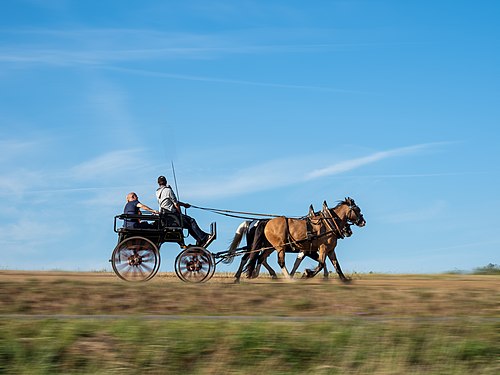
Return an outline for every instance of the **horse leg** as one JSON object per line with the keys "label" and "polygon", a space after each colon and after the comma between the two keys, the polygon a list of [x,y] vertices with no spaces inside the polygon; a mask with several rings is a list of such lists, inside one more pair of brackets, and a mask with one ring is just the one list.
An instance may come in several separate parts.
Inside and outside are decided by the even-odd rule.
{"label": "horse leg", "polygon": [[258,261],[251,275],[247,274],[247,278],[256,278],[260,275],[260,271],[262,263],[259,261]]}
{"label": "horse leg", "polygon": [[318,263],[317,267],[313,270],[307,269],[305,271],[305,277],[307,278],[311,278],[313,277],[325,267],[326,249],[324,245],[320,245],[318,256],[318,260],[317,258]]}
{"label": "horse leg", "polygon": [[251,278],[254,273],[255,273],[258,261],[258,253],[256,252],[250,252],[248,256],[247,264],[245,268],[246,276],[247,278]]}
{"label": "horse leg", "polygon": [[272,267],[267,263],[267,258],[268,257],[264,258],[261,264],[267,269],[271,276],[273,280],[274,280],[278,278],[276,273]]}
{"label": "horse leg", "polygon": [[283,273],[284,277],[288,280],[292,280],[292,278],[286,267],[285,258],[285,248],[286,247],[282,246],[277,248],[276,249],[278,253],[277,255],[278,257],[278,264],[280,267]]}
{"label": "horse leg", "polygon": [[328,255],[339,277],[342,282],[348,282],[349,280],[343,273],[341,269],[340,265],[337,259],[335,251],[334,250],[329,254]]}
{"label": "horse leg", "polygon": [[[329,277],[329,273],[327,267],[326,262],[324,263],[323,272],[323,277],[326,281]],[[318,261],[319,256],[318,252],[314,252],[310,253],[305,254],[312,259],[316,261]],[[308,277],[306,273],[303,277]],[[299,263],[300,265],[300,262]]]}
{"label": "horse leg", "polygon": [[292,269],[290,273],[290,276],[293,278],[294,275],[299,266],[303,260],[305,256],[305,253],[301,251],[301,252],[298,253]]}
{"label": "horse leg", "polygon": [[246,278],[255,278],[259,275],[263,257],[266,250],[259,250],[264,247],[265,237],[264,231],[266,224],[268,220],[260,220],[253,228],[253,236],[251,239],[247,238],[247,243],[250,247],[250,252],[251,252],[249,264],[246,270]]}
{"label": "horse leg", "polygon": [[241,274],[246,263],[249,257],[249,254],[244,254],[241,260],[240,265],[237,271],[234,276],[235,278],[234,283],[239,283],[240,281]]}
{"label": "horse leg", "polygon": [[326,262],[324,264],[324,269],[323,267],[324,273],[323,278],[325,279],[323,280],[328,280],[329,278],[329,273]]}
{"label": "horse leg", "polygon": [[273,279],[277,279],[277,277],[276,273],[272,267],[268,264],[267,260],[269,256],[274,250],[275,249],[269,249],[262,251],[262,252],[259,256],[257,266],[252,277],[255,278],[259,276],[260,269],[262,265],[267,269]]}

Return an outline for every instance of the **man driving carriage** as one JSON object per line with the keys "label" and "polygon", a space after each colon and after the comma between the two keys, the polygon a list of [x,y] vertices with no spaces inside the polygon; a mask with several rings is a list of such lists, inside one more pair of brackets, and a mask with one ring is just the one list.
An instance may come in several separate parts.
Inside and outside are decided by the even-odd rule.
{"label": "man driving carriage", "polygon": [[160,215],[164,215],[166,219],[168,219],[167,215],[174,215],[180,219],[180,222],[183,228],[188,229],[189,233],[196,241],[196,246],[204,246],[209,239],[209,234],[201,230],[195,220],[189,216],[181,213],[181,206],[188,208],[191,206],[187,203],[179,202],[172,188],[167,183],[165,176],[158,176],[158,182],[159,187],[156,191],[156,195],[160,210]]}

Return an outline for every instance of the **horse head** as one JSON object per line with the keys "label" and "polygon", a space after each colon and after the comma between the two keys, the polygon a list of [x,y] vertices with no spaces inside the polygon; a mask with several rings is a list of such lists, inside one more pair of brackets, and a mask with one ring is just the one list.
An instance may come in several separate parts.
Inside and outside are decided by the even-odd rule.
{"label": "horse head", "polygon": [[342,235],[346,238],[351,237],[353,233],[350,224],[346,223],[342,230]]}
{"label": "horse head", "polygon": [[364,218],[360,208],[355,203],[354,199],[347,197],[344,201],[343,203],[347,205],[349,207],[349,211],[347,215],[347,219],[349,224],[353,224],[357,226],[362,227],[366,225],[366,222]]}

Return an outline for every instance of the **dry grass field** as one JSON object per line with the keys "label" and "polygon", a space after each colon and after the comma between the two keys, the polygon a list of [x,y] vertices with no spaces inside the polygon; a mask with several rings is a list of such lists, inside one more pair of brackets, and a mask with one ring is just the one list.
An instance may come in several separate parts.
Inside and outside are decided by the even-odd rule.
{"label": "dry grass field", "polygon": [[320,278],[290,282],[265,278],[234,284],[230,274],[217,274],[209,282],[202,284],[185,284],[174,275],[161,273],[147,283],[127,283],[108,273],[34,272],[0,271],[0,373],[13,374],[249,374],[295,374],[302,373],[325,374],[500,374],[500,277],[469,275],[354,275],[352,283],[343,285],[335,276],[325,282]]}
{"label": "dry grass field", "polygon": [[150,282],[131,283],[125,282],[110,273],[29,272],[0,271],[0,314],[55,314],[100,315],[104,314],[181,315],[190,316],[211,315],[279,317],[311,317],[325,319],[340,317],[423,317],[446,318],[455,317],[472,318],[479,317],[500,318],[500,276],[454,275],[354,275],[352,283],[342,284],[335,276],[326,282],[320,277],[308,281],[299,279],[294,282],[264,278],[233,284],[231,274],[216,274],[209,282],[202,284],[190,284],[182,282],[173,274],[160,273]]}

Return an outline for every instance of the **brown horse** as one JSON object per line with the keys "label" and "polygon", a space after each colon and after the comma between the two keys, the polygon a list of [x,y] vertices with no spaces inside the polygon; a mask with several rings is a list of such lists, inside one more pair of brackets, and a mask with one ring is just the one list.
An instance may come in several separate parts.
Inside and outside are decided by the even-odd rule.
{"label": "brown horse", "polygon": [[[258,252],[252,252],[248,258],[248,265],[246,266],[247,274],[247,278],[255,278],[259,276],[261,265],[263,265],[269,272],[273,279],[277,279],[277,275],[270,265],[267,262],[267,258],[270,254],[268,251],[266,254],[267,247]],[[318,260],[319,255],[317,251],[307,253],[301,252],[290,247],[286,247],[285,253],[293,253],[297,255],[294,265],[290,274],[292,278],[305,256],[307,256],[316,261]],[[337,272],[341,280],[345,280],[347,279],[344,275],[337,260],[336,259],[335,252],[332,252],[329,257]],[[343,238],[351,237],[353,233],[350,224],[346,224],[342,231]],[[324,278],[328,280],[329,272],[325,262],[324,270]],[[264,229],[262,232],[261,236],[265,241]],[[258,233],[256,233],[254,238],[258,238]],[[252,247],[252,249],[260,249],[257,247]],[[272,246],[268,245],[269,249]],[[313,213],[317,215],[320,213]],[[309,217],[315,216],[313,215]]]}
{"label": "brown horse", "polygon": [[340,202],[335,208],[329,209],[325,203],[320,215],[315,216],[303,219],[294,219],[283,217],[274,218],[268,222],[265,228],[265,235],[267,239],[274,248],[267,250],[263,257],[268,257],[275,249],[278,253],[278,264],[281,268],[283,273],[287,278],[291,279],[291,276],[286,267],[285,260],[285,253],[287,248],[291,247],[306,254],[318,251],[318,266],[313,270],[306,270],[306,277],[313,277],[325,267],[325,260],[327,256],[331,259],[338,273],[340,267],[337,261],[334,250],[337,244],[337,240],[342,237],[341,233],[346,225],[351,223],[361,227],[365,226],[366,222],[361,212],[361,209],[357,206],[352,198],[345,198],[345,200]]}

